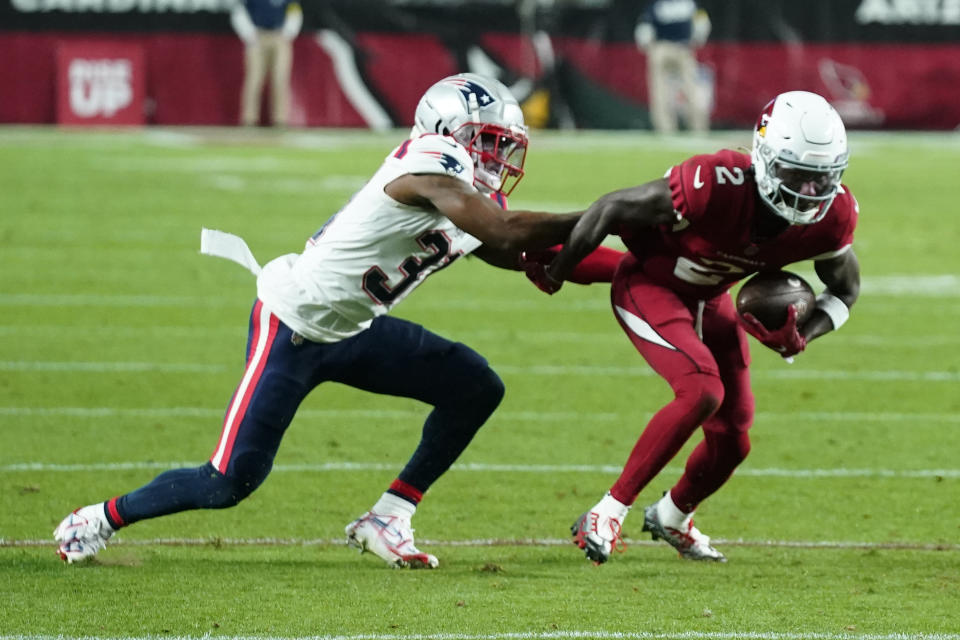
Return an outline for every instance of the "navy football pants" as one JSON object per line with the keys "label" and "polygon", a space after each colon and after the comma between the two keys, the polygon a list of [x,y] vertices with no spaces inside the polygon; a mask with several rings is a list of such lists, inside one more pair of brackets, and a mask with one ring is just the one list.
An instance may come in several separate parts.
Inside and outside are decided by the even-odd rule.
{"label": "navy football pants", "polygon": [[434,406],[423,427],[421,441],[397,479],[422,492],[450,467],[498,405],[504,394],[503,384],[484,358],[468,347],[433,334],[417,324],[387,316],[377,317],[366,331],[337,343],[323,344],[302,339],[257,301],[251,314],[245,373],[227,408],[220,440],[209,462],[201,466],[164,472],[144,487],[107,502],[107,512],[114,525],[123,526],[141,520],[190,509],[231,507],[258,488],[270,471],[284,433],[304,397],[322,382],[333,381],[376,393],[412,398]]}

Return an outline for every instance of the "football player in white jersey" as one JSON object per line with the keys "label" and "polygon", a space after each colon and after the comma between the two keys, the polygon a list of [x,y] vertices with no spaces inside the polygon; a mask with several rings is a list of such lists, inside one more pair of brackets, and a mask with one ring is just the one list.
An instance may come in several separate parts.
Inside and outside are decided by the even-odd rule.
{"label": "football player in white jersey", "polygon": [[118,529],[138,521],[187,510],[233,507],[258,487],[268,475],[281,440],[301,401],[321,382],[334,381],[372,392],[414,398],[432,405],[420,441],[408,463],[372,508],[346,527],[347,543],[399,567],[437,567],[436,557],[415,548],[410,521],[424,492],[450,467],[501,401],[505,387],[483,357],[468,347],[433,334],[421,326],[385,315],[430,275],[469,253],[497,266],[518,269],[520,251],[541,249],[563,242],[580,216],[505,210],[505,199],[522,176],[527,140],[521,109],[507,88],[495,80],[467,73],[445,78],[428,89],[417,106],[412,136],[392,151],[368,183],[308,241],[304,252],[277,257],[259,272],[256,301],[251,314],[245,373],[227,408],[221,435],[210,460],[201,466],[164,472],[148,484],[127,494],[81,508],[68,515],[54,532],[60,556],[69,563],[95,555]]}

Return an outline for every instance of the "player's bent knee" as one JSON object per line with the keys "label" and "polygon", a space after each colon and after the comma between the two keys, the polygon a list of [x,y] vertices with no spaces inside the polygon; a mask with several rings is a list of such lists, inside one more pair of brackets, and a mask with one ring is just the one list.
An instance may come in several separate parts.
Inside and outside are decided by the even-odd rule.
{"label": "player's bent knee", "polygon": [[751,402],[735,408],[729,412],[729,417],[728,421],[733,431],[742,432],[746,432],[752,425],[754,418],[754,408]]}
{"label": "player's bent knee", "polygon": [[505,393],[505,385],[496,372],[492,369],[484,358],[464,344],[458,343],[453,345],[450,355],[453,359],[457,370],[456,375],[451,376],[449,382],[454,382],[457,386],[452,395],[461,398],[469,397],[473,402],[479,402],[494,409],[498,406]]}
{"label": "player's bent knee", "polygon": [[260,486],[268,474],[272,466],[272,458],[256,453],[242,454],[232,461],[226,475],[220,473],[208,463],[202,472],[206,475],[207,492],[205,508],[216,509],[228,508],[235,506]]}
{"label": "player's bent knee", "polygon": [[734,467],[746,459],[751,449],[751,443],[747,432],[732,432],[728,431],[720,432],[713,432],[705,429],[706,438],[708,445],[715,451],[715,457],[728,461]]}
{"label": "player's bent knee", "polygon": [[736,444],[736,454],[739,458],[740,461],[745,460],[749,454],[751,449],[751,444],[747,433],[739,433]]}
{"label": "player's bent knee", "polygon": [[494,370],[487,366],[479,376],[479,383],[480,395],[494,408],[499,405],[505,394],[505,386],[502,380]]}
{"label": "player's bent knee", "polygon": [[699,373],[684,376],[674,381],[673,386],[677,400],[688,404],[692,413],[696,414],[698,423],[701,423],[714,414],[723,402],[724,394],[723,384],[719,377],[712,375]]}

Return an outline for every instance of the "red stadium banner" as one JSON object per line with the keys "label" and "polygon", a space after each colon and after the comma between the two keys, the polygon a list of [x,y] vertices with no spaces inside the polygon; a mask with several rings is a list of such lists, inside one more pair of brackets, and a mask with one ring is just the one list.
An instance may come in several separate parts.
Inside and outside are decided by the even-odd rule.
{"label": "red stadium banner", "polygon": [[[630,0],[574,0],[546,4],[531,16],[522,9],[532,4],[485,0],[414,2],[407,0],[311,0],[303,2],[304,26],[294,43],[290,125],[296,127],[409,127],[418,96],[441,76],[469,70],[495,75],[514,91],[531,126],[592,129],[650,129],[645,52],[634,43],[634,28],[645,2]],[[708,41],[698,52],[700,86],[711,107],[711,129],[746,129],[752,126],[759,108],[779,92],[802,89],[821,93],[838,109],[850,129],[960,130],[960,0],[751,0],[742,2],[699,0],[714,24]],[[228,19],[234,0],[0,0],[0,123],[139,123],[162,125],[233,125],[237,123],[245,52]]]}
{"label": "red stadium banner", "polygon": [[57,123],[69,125],[142,125],[145,121],[144,104],[146,92],[144,50],[140,45],[107,41],[73,41],[58,43],[56,54],[57,79],[56,116]]}

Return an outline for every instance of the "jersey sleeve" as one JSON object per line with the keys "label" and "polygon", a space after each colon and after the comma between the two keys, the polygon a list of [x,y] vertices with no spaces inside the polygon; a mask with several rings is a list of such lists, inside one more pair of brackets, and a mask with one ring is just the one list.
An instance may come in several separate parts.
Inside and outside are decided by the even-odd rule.
{"label": "jersey sleeve", "polygon": [[426,134],[415,138],[411,138],[400,145],[391,156],[391,160],[398,163],[404,173],[449,175],[472,185],[474,180],[474,167],[468,151],[448,137],[432,134]]}
{"label": "jersey sleeve", "polygon": [[674,208],[689,223],[693,223],[703,216],[715,187],[715,180],[717,159],[715,155],[700,155],[694,156],[671,168],[668,175],[668,179]]}
{"label": "jersey sleeve", "polygon": [[852,246],[854,233],[857,224],[859,213],[859,205],[852,193],[846,187],[842,187],[831,206],[827,216],[820,224],[826,223],[825,231],[829,240],[824,245],[832,245],[829,250],[818,255],[812,259],[816,260],[827,259],[835,257],[847,251]]}

